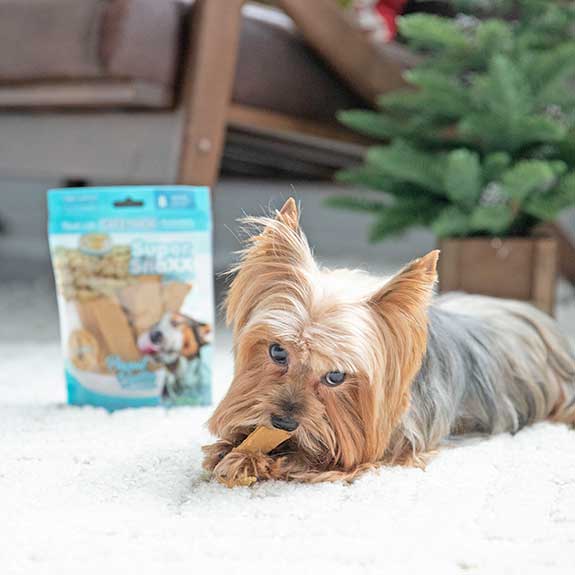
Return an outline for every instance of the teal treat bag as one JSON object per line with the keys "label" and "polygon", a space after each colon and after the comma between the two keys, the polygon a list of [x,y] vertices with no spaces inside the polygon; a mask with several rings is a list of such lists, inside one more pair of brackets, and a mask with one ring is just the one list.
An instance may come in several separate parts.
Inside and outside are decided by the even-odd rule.
{"label": "teal treat bag", "polygon": [[168,405],[205,405],[211,402],[212,346],[214,319],[210,193],[208,188],[180,186],[140,187],[72,188],[49,190],[48,197],[50,249],[56,283],[68,399],[70,404],[99,406],[112,410],[127,407]]}

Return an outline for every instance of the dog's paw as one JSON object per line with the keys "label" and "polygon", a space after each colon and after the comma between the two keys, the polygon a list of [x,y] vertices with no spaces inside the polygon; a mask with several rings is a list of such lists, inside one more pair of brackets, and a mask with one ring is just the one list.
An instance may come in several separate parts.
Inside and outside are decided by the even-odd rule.
{"label": "dog's paw", "polygon": [[230,451],[234,448],[234,444],[232,442],[222,440],[212,444],[201,447],[204,454],[204,459],[202,465],[205,470],[211,473],[214,469]]}
{"label": "dog's paw", "polygon": [[257,481],[271,478],[274,460],[266,455],[259,453],[251,453],[239,451],[234,451],[229,453],[217,464],[213,470],[213,476],[221,483],[229,487],[240,486],[247,486],[251,485]]}

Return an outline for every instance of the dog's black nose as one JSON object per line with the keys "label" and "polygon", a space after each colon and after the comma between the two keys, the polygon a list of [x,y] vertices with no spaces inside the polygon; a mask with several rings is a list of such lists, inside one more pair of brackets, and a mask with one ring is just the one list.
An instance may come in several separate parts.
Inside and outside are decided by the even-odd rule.
{"label": "dog's black nose", "polygon": [[161,331],[155,330],[150,333],[150,341],[154,344],[160,344],[163,338],[163,335]]}
{"label": "dog's black nose", "polygon": [[299,425],[299,422],[292,417],[288,416],[283,416],[271,415],[271,422],[273,427],[284,430],[290,432],[294,431]]}

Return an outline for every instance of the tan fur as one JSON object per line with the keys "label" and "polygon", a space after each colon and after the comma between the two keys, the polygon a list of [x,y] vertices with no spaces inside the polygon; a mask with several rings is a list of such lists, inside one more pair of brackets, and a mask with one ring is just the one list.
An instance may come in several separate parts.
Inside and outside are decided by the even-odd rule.
{"label": "tan fur", "polygon": [[[437,250],[413,262],[388,282],[377,282],[365,275],[345,270],[336,272],[319,268],[299,227],[297,206],[291,198],[274,218],[248,219],[247,224],[259,230],[251,238],[238,266],[227,299],[227,321],[233,325],[235,349],[235,375],[229,390],[209,421],[209,430],[222,440],[205,448],[205,469],[230,478],[256,474],[259,479],[287,479],[311,482],[352,478],[362,471],[386,463],[417,464],[402,441],[393,442],[394,432],[409,405],[410,384],[420,367],[426,344],[427,328],[426,313],[436,276]],[[287,401],[296,405],[299,426],[277,455],[231,453],[231,449],[259,425],[270,425],[270,418]],[[269,357],[268,348],[275,341],[289,352],[289,366],[276,365]],[[341,386],[330,388],[322,383],[322,376],[333,370],[346,372],[346,381]]]}

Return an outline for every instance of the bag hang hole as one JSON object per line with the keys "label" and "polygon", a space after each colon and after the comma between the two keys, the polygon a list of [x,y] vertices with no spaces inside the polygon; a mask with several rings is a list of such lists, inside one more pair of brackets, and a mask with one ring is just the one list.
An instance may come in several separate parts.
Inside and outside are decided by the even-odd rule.
{"label": "bag hang hole", "polygon": [[141,200],[137,200],[128,196],[125,199],[116,201],[113,203],[114,207],[122,208],[133,207],[143,207],[145,203]]}

